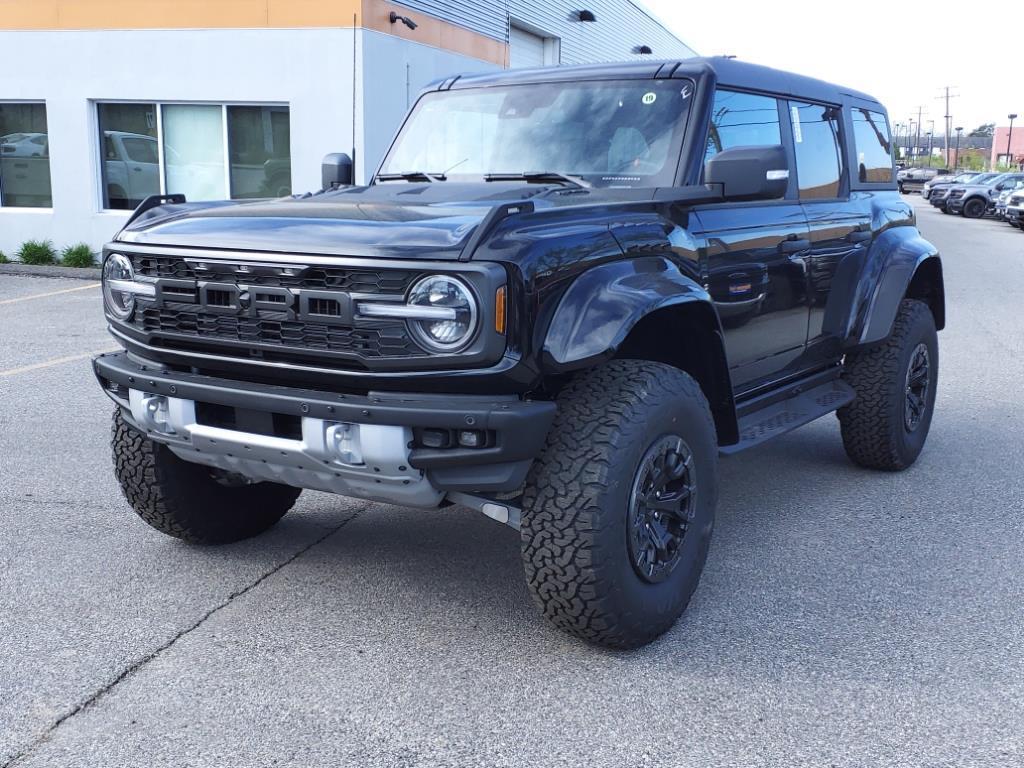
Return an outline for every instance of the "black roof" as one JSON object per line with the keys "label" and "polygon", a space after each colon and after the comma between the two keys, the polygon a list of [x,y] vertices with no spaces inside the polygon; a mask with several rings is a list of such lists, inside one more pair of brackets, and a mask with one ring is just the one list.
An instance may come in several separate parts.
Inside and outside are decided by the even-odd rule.
{"label": "black roof", "polygon": [[437,84],[437,88],[441,89],[537,82],[552,82],[603,79],[645,79],[684,75],[696,77],[714,72],[720,85],[837,103],[851,98],[879,106],[877,100],[867,94],[820,80],[726,57],[697,57],[683,60],[650,61],[646,60],[524,69],[507,70],[449,78]]}

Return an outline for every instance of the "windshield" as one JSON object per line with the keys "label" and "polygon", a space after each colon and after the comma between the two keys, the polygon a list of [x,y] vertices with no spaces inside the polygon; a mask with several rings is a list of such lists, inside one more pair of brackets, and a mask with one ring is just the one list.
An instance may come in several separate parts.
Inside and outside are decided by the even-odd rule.
{"label": "windshield", "polygon": [[635,80],[568,83],[535,83],[428,93],[420,99],[381,166],[380,175],[407,175],[412,180],[423,181],[422,173],[436,180],[480,181],[490,175],[506,178],[511,175],[543,172],[574,176],[593,186],[661,186],[673,184],[693,83],[685,80]]}

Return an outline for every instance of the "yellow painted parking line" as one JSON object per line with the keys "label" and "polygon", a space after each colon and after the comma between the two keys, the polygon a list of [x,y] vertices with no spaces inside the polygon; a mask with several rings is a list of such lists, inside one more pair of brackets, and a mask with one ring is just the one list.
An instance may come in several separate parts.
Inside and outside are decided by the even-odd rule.
{"label": "yellow painted parking line", "polygon": [[120,348],[109,348],[103,350],[81,354],[62,357],[21,367],[0,371],[0,377],[9,377],[66,363],[89,359],[97,355],[116,351]]}
{"label": "yellow painted parking line", "polygon": [[100,282],[92,282],[86,285],[71,288],[24,296],[11,299],[0,300],[0,305],[6,305],[30,300],[39,299],[62,294],[96,288],[100,286]]}

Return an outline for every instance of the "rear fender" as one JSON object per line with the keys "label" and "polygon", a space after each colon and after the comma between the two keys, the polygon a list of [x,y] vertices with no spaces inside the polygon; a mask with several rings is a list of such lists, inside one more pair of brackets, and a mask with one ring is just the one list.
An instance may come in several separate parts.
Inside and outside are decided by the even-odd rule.
{"label": "rear fender", "polygon": [[847,348],[871,344],[884,340],[890,335],[901,301],[908,296],[925,300],[931,308],[938,330],[945,326],[944,290],[941,263],[937,249],[913,227],[897,226],[883,231],[875,240],[869,252],[855,288],[847,325],[848,331],[844,336]]}

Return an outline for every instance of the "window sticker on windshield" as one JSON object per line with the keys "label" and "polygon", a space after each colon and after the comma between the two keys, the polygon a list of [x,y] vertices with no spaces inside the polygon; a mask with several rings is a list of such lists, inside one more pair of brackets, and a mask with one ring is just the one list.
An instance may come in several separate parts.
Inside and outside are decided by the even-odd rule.
{"label": "window sticker on windshield", "polygon": [[793,129],[794,141],[796,143],[802,143],[802,135],[799,112],[798,107],[792,104],[791,109],[791,116]]}
{"label": "window sticker on windshield", "polygon": [[680,93],[683,99],[687,99],[691,96],[693,91],[693,86],[687,82],[681,89]]}
{"label": "window sticker on windshield", "polygon": [[643,105],[651,105],[656,101],[657,95],[655,92],[648,92],[643,95],[642,100]]}

